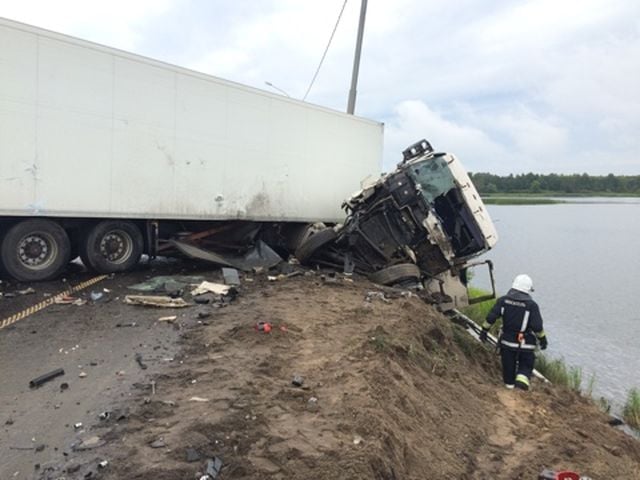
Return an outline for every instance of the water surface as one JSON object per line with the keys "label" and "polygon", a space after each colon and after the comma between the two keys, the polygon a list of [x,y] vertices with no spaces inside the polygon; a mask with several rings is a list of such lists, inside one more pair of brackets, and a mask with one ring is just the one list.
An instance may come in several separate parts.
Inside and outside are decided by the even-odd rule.
{"label": "water surface", "polygon": [[[565,199],[568,203],[552,205],[518,206],[487,206],[501,238],[495,248],[484,257],[494,260],[498,293],[507,291],[514,276],[519,273],[528,273],[534,280],[534,298],[540,305],[550,344],[548,352],[552,357],[563,357],[568,364],[583,367],[584,379],[596,374],[595,395],[603,395],[619,406],[623,401],[630,386],[640,388],[640,198],[591,198]],[[484,287],[488,286],[480,276],[474,283]]]}

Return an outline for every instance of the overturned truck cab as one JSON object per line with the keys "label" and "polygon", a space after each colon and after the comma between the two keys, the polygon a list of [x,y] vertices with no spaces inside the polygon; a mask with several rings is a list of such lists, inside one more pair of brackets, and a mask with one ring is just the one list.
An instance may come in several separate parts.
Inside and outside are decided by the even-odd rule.
{"label": "overturned truck cab", "polygon": [[[403,159],[394,171],[387,174],[346,200],[343,207],[348,214],[344,224],[314,232],[297,249],[296,254],[302,263],[317,264],[338,267],[368,275],[372,281],[385,285],[420,283],[425,295],[429,296],[445,310],[466,306],[470,301],[467,292],[467,268],[481,264],[471,261],[491,249],[497,242],[497,233],[483,202],[465,170],[453,154],[435,152],[425,139],[405,149]],[[485,261],[490,273],[492,279],[492,263]]]}

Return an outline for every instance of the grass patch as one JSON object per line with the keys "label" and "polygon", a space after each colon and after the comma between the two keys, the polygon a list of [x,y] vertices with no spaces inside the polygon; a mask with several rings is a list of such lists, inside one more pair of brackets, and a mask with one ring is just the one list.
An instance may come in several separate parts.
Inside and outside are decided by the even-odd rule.
{"label": "grass patch", "polygon": [[623,408],[622,416],[625,422],[630,426],[636,429],[640,429],[640,391],[636,388],[632,388],[628,393],[626,402]]}
{"label": "grass patch", "polygon": [[389,339],[386,335],[382,334],[378,334],[378,335],[371,337],[370,342],[376,351],[380,352],[384,352],[390,350],[390,344]]}
{"label": "grass patch", "polygon": [[[462,313],[470,318],[480,326],[485,322],[487,315],[496,302],[496,299],[492,299],[468,306],[462,309]],[[470,298],[482,296],[489,294],[489,292],[473,287],[469,287],[469,292]],[[491,328],[489,332],[496,336],[502,326],[502,320],[498,319]]]}
{"label": "grass patch", "polygon": [[610,401],[606,398],[602,396],[595,401],[598,408],[602,411],[607,414],[611,413],[612,406]]}
{"label": "grass patch", "polygon": [[593,393],[596,380],[596,375],[594,372],[589,379],[587,386],[584,392],[585,396],[592,398],[593,398]]}
{"label": "grass patch", "polygon": [[391,350],[392,344],[392,340],[388,333],[381,326],[377,326],[371,333],[370,331],[369,343],[376,351],[381,352],[387,352]]}
{"label": "grass patch", "polygon": [[[535,368],[551,382],[556,385],[560,385],[580,393],[583,376],[582,368],[578,367],[569,366],[561,359],[550,359],[543,355],[537,355]],[[594,388],[590,380],[590,389]]]}
{"label": "grass patch", "polygon": [[452,327],[453,340],[458,346],[465,356],[470,359],[474,359],[483,353],[483,347],[472,337],[467,332],[464,328],[454,324]]}

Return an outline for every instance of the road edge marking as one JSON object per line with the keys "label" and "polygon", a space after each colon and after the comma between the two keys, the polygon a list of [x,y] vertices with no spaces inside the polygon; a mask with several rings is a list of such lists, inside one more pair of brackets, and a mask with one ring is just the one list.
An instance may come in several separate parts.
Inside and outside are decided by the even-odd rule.
{"label": "road edge marking", "polygon": [[23,310],[0,321],[0,330],[1,330],[40,311],[56,302],[56,300],[64,297],[76,292],[80,291],[101,281],[109,277],[106,275],[101,275],[83,282],[44,300]]}

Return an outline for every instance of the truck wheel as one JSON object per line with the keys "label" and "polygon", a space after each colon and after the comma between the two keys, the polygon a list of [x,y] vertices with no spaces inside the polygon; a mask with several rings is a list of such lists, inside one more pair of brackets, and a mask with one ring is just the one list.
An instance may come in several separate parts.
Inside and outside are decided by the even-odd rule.
{"label": "truck wheel", "polygon": [[144,244],[142,235],[138,227],[133,222],[108,220],[99,223],[92,228],[80,244],[80,256],[86,267],[101,273],[112,273],[125,271],[136,265],[143,251]]}
{"label": "truck wheel", "polygon": [[326,246],[335,240],[337,236],[336,232],[331,228],[326,228],[315,233],[305,240],[295,251],[295,255],[301,264],[306,264],[312,257],[315,253],[319,251],[322,247]]}
{"label": "truck wheel", "polygon": [[56,277],[69,262],[70,252],[70,242],[66,232],[60,225],[53,221],[44,219],[33,219],[20,222],[9,229],[1,243],[0,254],[4,268],[9,275],[17,280],[26,282],[47,280]]}
{"label": "truck wheel", "polygon": [[375,272],[368,277],[372,282],[383,285],[390,285],[407,280],[418,280],[420,277],[420,270],[417,265],[409,263],[404,263],[391,266]]}

